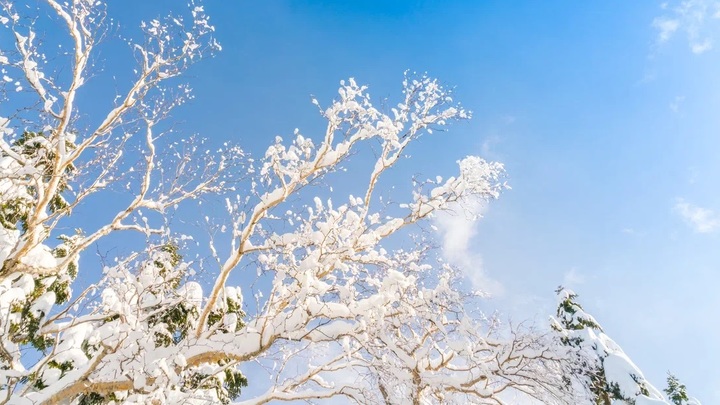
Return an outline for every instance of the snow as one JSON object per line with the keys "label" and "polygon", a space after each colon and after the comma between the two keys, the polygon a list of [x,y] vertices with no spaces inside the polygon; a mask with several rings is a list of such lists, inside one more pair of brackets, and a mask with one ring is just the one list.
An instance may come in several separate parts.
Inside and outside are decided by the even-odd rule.
{"label": "snow", "polygon": [[33,87],[37,90],[41,97],[45,97],[46,93],[40,81],[44,76],[38,69],[37,62],[26,58],[23,62],[23,69],[28,80]]}
{"label": "snow", "polygon": [[[12,252],[15,245],[16,245],[19,238],[19,231],[15,230],[11,230],[0,227],[0,263],[3,263],[11,252]],[[0,187],[2,183],[0,180]]]}
{"label": "snow", "polygon": [[36,317],[40,317],[49,314],[52,307],[56,301],[56,294],[52,291],[48,291],[40,296],[33,304],[31,307],[31,313]]}
{"label": "snow", "polygon": [[579,339],[579,354],[590,364],[594,364],[602,370],[607,383],[611,387],[616,387],[622,397],[613,399],[613,404],[626,404],[630,401],[636,404],[667,404],[663,394],[646,380],[639,368],[630,359],[624,352],[621,347],[602,331],[597,321],[583,310],[575,301],[577,296],[572,290],[564,289],[558,292],[559,307],[558,316],[561,322],[552,319],[553,328],[560,332],[565,338]]}
{"label": "snow", "polygon": [[50,247],[41,244],[34,247],[21,259],[21,263],[28,265],[32,268],[47,269],[55,268],[58,264],[58,259],[55,258]]}
{"label": "snow", "polygon": [[190,303],[196,306],[200,306],[203,300],[203,291],[202,287],[199,283],[192,281],[194,282],[188,282],[179,288],[177,292],[178,296],[182,297],[185,301]]}
{"label": "snow", "polygon": [[[237,190],[228,198],[228,188],[209,186],[201,191],[180,190],[178,199],[196,199],[206,192],[225,200],[226,219],[234,231],[212,236],[228,241],[227,247],[209,248],[220,269],[202,258],[192,264],[169,253],[167,246],[177,247],[186,258],[184,242],[194,239],[172,233],[169,208],[176,204],[174,190],[167,195],[157,183],[175,173],[152,155],[146,157],[151,172],[138,185],[130,175],[127,190],[149,190],[135,196],[135,204],[116,214],[120,221],[59,244],[50,240],[62,228],[52,229],[51,221],[30,239],[21,230],[0,228],[0,260],[18,254],[19,270],[0,279],[0,326],[6,331],[21,321],[17,304],[27,305],[36,318],[59,314],[42,325],[42,333],[52,342],[49,350],[32,353],[38,358],[26,371],[22,362],[32,363],[33,356],[20,354],[21,346],[9,338],[1,342],[12,358],[8,361],[0,355],[1,375],[42,376],[48,388],[12,392],[11,403],[51,401],[70,404],[72,388],[94,383],[115,387],[119,401],[127,403],[218,403],[216,389],[180,390],[199,372],[222,383],[224,369],[238,364],[277,362],[276,383],[264,398],[311,400],[326,392],[329,397],[361,391],[380,403],[379,380],[388,385],[390,402],[427,401],[440,397],[445,404],[471,401],[463,392],[490,394],[490,390],[529,385],[537,398],[560,396],[561,368],[554,358],[545,358],[549,344],[534,332],[520,331],[507,338],[494,336],[494,327],[471,311],[473,303],[455,287],[462,281],[451,267],[435,261],[426,238],[402,251],[385,240],[423,227],[428,216],[469,200],[497,198],[503,189],[503,166],[471,155],[459,161],[456,175],[418,186],[396,212],[369,212],[376,198],[370,191],[334,201],[348,202],[336,207],[328,196],[331,186],[300,199],[308,184],[323,186],[326,173],[341,171],[348,157],[371,149],[377,153],[367,167],[380,188],[381,174],[406,157],[405,147],[422,135],[468,115],[461,107],[451,105],[449,94],[433,78],[406,78],[403,100],[394,107],[375,109],[366,88],[352,79],[341,83],[338,99],[321,112],[329,129],[317,146],[297,129],[289,143],[279,137],[267,148],[258,171],[232,168],[248,176],[249,190]],[[213,29],[201,5],[192,5],[190,25],[179,15],[142,24],[149,37],[132,47],[138,59],[147,58],[147,65],[138,67],[138,81],[103,118],[95,132],[81,133],[77,140],[120,160],[123,150],[103,149],[118,135],[117,142],[129,142],[131,134],[115,135],[121,124],[135,119],[127,113],[135,107],[150,120],[168,114],[145,97],[158,80],[173,77],[191,60],[220,47],[209,36]],[[56,293],[47,290],[56,282],[70,280],[52,246],[68,248],[81,242],[88,246],[115,228],[130,228],[134,219],[146,248],[113,261],[85,294],[71,296],[72,307],[55,307]],[[47,177],[37,160],[0,138],[0,193],[3,202],[18,198],[32,207],[43,190],[34,190],[23,182]],[[620,349],[601,333],[586,333],[608,366],[608,378],[632,396],[642,375]],[[29,49],[19,65],[47,114],[57,100],[42,88],[45,78],[31,48],[34,34],[16,34],[20,54]],[[76,23],[96,14],[94,2],[81,1],[70,4],[50,3],[75,35],[82,36]],[[32,140],[46,150],[60,144],[58,162],[69,163],[74,155],[63,150],[66,141],[74,142],[75,135],[53,125],[47,136]],[[191,176],[190,189],[207,168],[222,166],[227,160],[208,158]],[[95,192],[111,184],[112,177],[76,179],[69,177],[70,183],[95,184]],[[345,372],[358,386],[335,387]],[[72,106],[74,89],[56,90]],[[0,132],[13,134],[9,120],[0,119]],[[70,370],[63,374],[50,363],[68,363]],[[84,76],[79,70],[74,77],[76,86],[83,84]],[[41,209],[36,221],[47,219],[51,211]],[[298,207],[291,204],[311,200],[315,205]],[[158,135],[148,121],[148,139]],[[241,278],[244,289],[226,283]],[[140,207],[157,211],[143,217]],[[212,290],[206,290],[207,277],[211,277]],[[155,147],[149,139],[147,154]],[[533,379],[522,374],[531,369]],[[230,153],[225,147],[216,154]]]}

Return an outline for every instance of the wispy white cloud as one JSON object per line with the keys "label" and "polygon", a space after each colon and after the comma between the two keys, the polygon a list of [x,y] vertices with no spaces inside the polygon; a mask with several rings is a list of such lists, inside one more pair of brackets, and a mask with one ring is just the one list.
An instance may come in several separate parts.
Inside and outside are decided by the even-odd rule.
{"label": "wispy white cloud", "polygon": [[654,19],[652,26],[659,30],[658,37],[658,41],[662,43],[668,41],[677,30],[680,24],[678,20],[674,19],[670,19],[661,17]]}
{"label": "wispy white cloud", "polygon": [[510,125],[514,123],[517,119],[517,117],[513,115],[507,114],[502,117],[502,121],[507,125]]}
{"label": "wispy white cloud", "polygon": [[486,136],[481,146],[481,156],[487,159],[492,159],[497,157],[495,150],[496,145],[500,144],[501,138],[497,135]]}
{"label": "wispy white cloud", "polygon": [[705,38],[702,42],[698,42],[692,43],[690,45],[692,52],[696,54],[700,54],[705,52],[709,50],[713,47],[713,43],[712,42],[709,38]]}
{"label": "wispy white cloud", "polygon": [[636,87],[638,85],[642,85],[653,82],[657,79],[657,74],[652,71],[648,71],[643,74],[643,76],[635,83]]}
{"label": "wispy white cloud", "polygon": [[685,99],[685,97],[683,96],[676,96],[669,106],[671,110],[675,113],[679,113],[681,105]]}
{"label": "wispy white cloud", "polygon": [[471,247],[470,243],[478,231],[478,221],[469,219],[471,215],[465,210],[469,209],[474,214],[483,214],[486,210],[486,206],[478,202],[466,208],[460,208],[452,212],[441,212],[434,217],[433,221],[442,239],[442,252],[445,259],[450,263],[461,268],[472,282],[476,289],[495,295],[501,295],[505,290],[499,282],[488,277],[485,272],[481,253]]}
{"label": "wispy white cloud", "polygon": [[564,274],[563,279],[563,286],[571,288],[575,288],[585,282],[585,278],[577,269],[573,267]]}
{"label": "wispy white cloud", "polygon": [[678,199],[674,209],[696,232],[703,233],[711,233],[720,230],[720,215],[711,209],[703,208],[689,203],[682,199]]}
{"label": "wispy white cloud", "polygon": [[625,235],[629,238],[641,238],[646,236],[647,235],[646,231],[643,230],[630,227],[625,227],[620,230],[621,233]]}
{"label": "wispy white cloud", "polygon": [[657,42],[661,44],[671,39],[679,30],[686,33],[689,49],[696,54],[702,54],[713,48],[713,37],[714,32],[713,25],[717,24],[720,17],[720,1],[714,0],[683,0],[670,3],[666,2],[660,5],[666,15],[658,17],[653,20],[652,25],[658,32]]}

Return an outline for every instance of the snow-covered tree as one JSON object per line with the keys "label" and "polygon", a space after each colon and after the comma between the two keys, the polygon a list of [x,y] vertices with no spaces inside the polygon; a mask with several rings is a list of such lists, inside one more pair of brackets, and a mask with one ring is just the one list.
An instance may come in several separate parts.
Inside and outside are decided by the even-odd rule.
{"label": "snow-covered tree", "polygon": [[688,396],[686,386],[680,382],[678,378],[674,375],[668,372],[667,383],[667,387],[663,390],[666,394],[668,399],[672,404],[679,405],[700,405],[699,401],[695,399]]}
{"label": "snow-covered tree", "polygon": [[[460,159],[456,176],[412,181],[413,195],[396,204],[377,195],[389,170],[407,157],[407,150],[417,139],[470,116],[434,78],[406,75],[399,103],[385,111],[374,107],[366,87],[351,80],[341,83],[338,98],[318,111],[327,124],[324,133],[307,137],[297,131],[289,142],[278,138],[257,161],[238,147],[226,146],[212,153],[202,140],[171,138],[170,113],[192,97],[189,88],[176,80],[192,63],[220,49],[202,5],[193,2],[187,11],[141,24],[143,38],[126,41],[139,66],[103,115],[86,116],[81,107],[92,80],[99,47],[111,21],[102,2],[94,0],[44,1],[25,4],[4,0],[0,20],[13,43],[0,49],[2,104],[16,111],[0,121],[0,399],[10,404],[192,403],[292,401],[341,397],[361,403],[500,403],[521,394],[545,403],[577,403],[566,381],[569,364],[553,335],[526,328],[502,329],[476,309],[477,296],[462,286],[462,274],[437,258],[425,233],[435,212],[474,206],[476,201],[497,198],[504,187],[502,165],[471,156]],[[174,231],[173,215],[202,198],[223,201],[228,216],[209,220],[210,240],[192,246],[193,237]],[[330,200],[331,186],[351,157],[362,153],[371,159],[365,182],[339,204]],[[273,379],[264,393],[250,397],[241,389],[253,381],[240,371],[249,364],[269,369]],[[114,260],[85,254],[91,246],[107,238],[125,246]],[[204,245],[213,260],[191,260]],[[90,287],[73,291],[78,276]],[[88,222],[87,211],[103,214]]]}
{"label": "snow-covered tree", "polygon": [[[582,376],[581,383],[592,403],[600,405],[625,404],[631,405],[654,404],[668,404],[663,394],[647,381],[640,370],[614,341],[606,335],[600,325],[590,314],[586,313],[577,301],[577,294],[570,290],[561,287],[556,291],[559,301],[556,317],[551,319],[551,326],[560,336],[561,341],[575,358],[573,374]],[[666,392],[671,403],[677,403],[675,398],[687,398],[683,386],[678,385],[676,380],[668,379],[669,387]]]}

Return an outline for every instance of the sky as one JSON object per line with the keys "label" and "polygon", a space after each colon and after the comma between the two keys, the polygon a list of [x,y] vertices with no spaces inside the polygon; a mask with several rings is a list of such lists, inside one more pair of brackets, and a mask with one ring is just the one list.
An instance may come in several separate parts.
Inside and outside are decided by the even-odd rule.
{"label": "sky", "polygon": [[[658,388],[663,388],[667,370],[674,372],[704,404],[720,403],[720,351],[718,347],[720,295],[716,293],[720,279],[720,158],[720,3],[706,0],[625,2],[495,1],[448,0],[402,1],[313,1],[309,0],[241,1],[208,0],[205,4],[224,51],[192,68],[189,78],[197,97],[178,114],[184,131],[203,135],[217,142],[229,140],[260,156],[277,135],[290,136],[295,128],[312,137],[322,131],[322,122],[310,100],[312,95],[327,105],[335,97],[339,81],[351,77],[368,86],[377,100],[398,97],[404,70],[424,72],[455,88],[456,98],[475,114],[470,122],[454,125],[449,132],[423,138],[410,152],[414,159],[392,175],[403,181],[418,172],[428,176],[453,174],[458,160],[470,154],[505,163],[511,189],[483,209],[485,218],[475,223],[447,216],[436,219],[447,258],[463,266],[476,287],[494,293],[490,302],[512,320],[531,318],[543,325],[555,308],[554,289],[562,284],[575,290],[586,308]],[[132,0],[109,5],[111,16],[131,27],[142,17],[165,14],[176,2]]]}

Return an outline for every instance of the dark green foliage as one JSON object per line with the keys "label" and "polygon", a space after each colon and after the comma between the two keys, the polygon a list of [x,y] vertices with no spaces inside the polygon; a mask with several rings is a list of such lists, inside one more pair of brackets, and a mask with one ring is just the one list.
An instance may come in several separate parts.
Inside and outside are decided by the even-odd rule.
{"label": "dark green foliage", "polygon": [[40,390],[41,390],[48,387],[47,386],[42,379],[38,378],[35,376],[33,376],[32,383],[32,385],[35,389]]}
{"label": "dark green foliage", "polygon": [[[594,364],[578,354],[573,374],[585,376],[585,384],[591,395],[593,403],[597,405],[611,405],[613,399],[622,399],[622,393],[617,385],[609,385],[606,379],[601,359],[599,364]],[[600,325],[591,317],[582,312],[582,306],[576,300],[578,295],[561,287],[557,287],[556,294],[565,296],[560,302],[556,312],[560,328],[554,328],[559,331],[577,331],[588,328],[602,331]],[[569,335],[561,335],[560,340],[564,345],[576,348],[582,347],[583,341],[582,337]]]}
{"label": "dark green foliage", "polygon": [[102,396],[96,393],[88,393],[80,396],[78,400],[78,405],[101,405],[106,404],[112,402],[118,402],[118,399],[114,393],[112,393],[106,396]]}
{"label": "dark green foliage", "polygon": [[[159,346],[168,346],[179,344],[195,327],[199,316],[196,305],[183,301],[179,301],[154,315],[148,321],[149,325],[162,326],[162,328],[155,328],[155,343]],[[223,379],[215,375],[209,375],[198,373],[194,374],[187,379],[184,388],[188,390],[205,389],[213,389],[222,403],[228,403],[239,396],[242,388],[247,386],[247,380],[243,374],[232,367],[228,367],[221,372]],[[182,257],[179,252],[179,246],[173,243],[168,243],[161,246],[159,250],[162,254],[153,256],[152,265],[158,269],[165,282],[161,290],[169,294],[180,286],[185,274],[181,267]],[[227,314],[236,314],[238,319],[236,328],[232,333],[245,325],[239,320],[245,315],[241,307],[241,303],[228,296],[224,302],[224,306],[211,312],[208,318],[208,326],[219,324]],[[222,367],[230,364],[230,360],[224,360],[217,364]],[[225,331],[222,326],[218,330]]]}
{"label": "dark green foliage", "polygon": [[[56,174],[54,164],[56,154],[47,136],[40,132],[34,132],[26,131],[13,143],[12,147],[15,152],[34,163],[35,168],[42,173],[42,182],[48,183],[57,175],[61,176],[58,185],[56,193],[50,199],[48,206],[49,212],[54,213],[67,207],[68,203],[61,194],[68,190],[68,180],[76,168],[72,165],[68,165],[63,169],[62,173]],[[28,216],[37,202],[37,190],[31,185],[25,185],[24,188],[27,198],[16,198],[0,201],[0,226],[9,229],[18,229],[23,230],[27,229],[27,222]],[[18,177],[18,182],[30,183],[31,173]],[[76,147],[70,142],[66,142],[66,150],[72,150]]]}
{"label": "dark green foliage", "polygon": [[10,313],[20,314],[20,323],[10,323],[9,330],[12,342],[31,345],[39,350],[44,351],[52,344],[52,339],[37,335],[40,328],[40,323],[45,314],[38,318],[31,310],[32,305],[41,295],[45,293],[45,288],[40,279],[34,279],[34,291],[29,294],[24,302],[15,302],[10,309]]}
{"label": "dark green foliage", "polygon": [[24,305],[20,312],[22,317],[20,323],[12,323],[9,328],[9,330],[12,340],[17,343],[28,344],[43,352],[53,344],[53,340],[42,335],[38,334],[41,318],[35,317],[29,310],[29,305]]}
{"label": "dark green foliage", "polygon": [[[47,183],[57,178],[55,163],[55,150],[48,137],[41,132],[32,132],[26,131],[12,145],[13,152],[18,154],[32,164],[37,171],[18,171],[17,183],[20,193],[7,201],[0,196],[0,226],[7,229],[23,231],[27,229],[29,215],[36,207],[38,197],[36,188],[31,180],[37,177],[38,172],[42,175],[40,181]],[[51,343],[48,338],[38,335],[41,323],[47,314],[37,314],[30,310],[37,300],[44,294],[51,290],[55,295],[55,304],[65,303],[70,297],[70,282],[77,276],[77,264],[71,261],[65,269],[58,269],[58,273],[50,277],[34,277],[34,289],[22,303],[16,303],[10,311],[20,315],[20,320],[8,326],[12,341],[17,343],[30,345],[43,352]],[[65,208],[67,204],[62,195],[68,188],[68,179],[75,170],[71,164],[63,168],[55,195],[51,197],[48,209],[52,213]],[[56,258],[66,258],[72,245],[72,237],[61,236],[62,244],[52,252]],[[69,151],[76,147],[68,141],[65,146]]]}
{"label": "dark green foliage", "polygon": [[[48,183],[53,175],[54,169],[53,165],[56,155],[53,149],[48,147],[48,137],[41,132],[33,132],[25,131],[19,139],[15,141],[13,146],[22,155],[35,158],[37,168],[42,169],[44,176],[43,180]],[[58,189],[58,193],[67,190],[67,176],[71,174],[76,168],[72,165],[68,165],[64,171],[65,176],[61,180]],[[65,146],[67,150],[72,150],[76,147],[73,143],[66,141]]]}
{"label": "dark green foliage", "polygon": [[[165,308],[160,312],[150,317],[147,322],[151,325],[157,325],[162,324],[164,330],[155,332],[155,341],[157,345],[166,347],[178,343],[187,336],[192,327],[194,321],[198,316],[197,309],[192,305],[182,301]],[[163,293],[169,293],[178,288],[184,276],[184,272],[177,270],[177,266],[181,265],[182,257],[179,252],[179,248],[177,244],[171,242],[160,246],[159,251],[163,253],[156,256],[151,263],[159,270],[159,274],[164,278],[165,282],[162,287]]]}
{"label": "dark green foliage", "polygon": [[242,387],[245,387],[249,384],[246,378],[240,371],[229,369],[225,369],[225,378],[224,387],[227,391],[227,395],[230,400],[233,400],[240,396]]}
{"label": "dark green foliage", "polygon": [[[19,381],[23,384],[31,384],[35,389],[42,390],[48,386],[42,378],[39,378],[37,373],[32,373],[29,375],[23,378]],[[72,362],[67,362],[59,363],[53,360],[48,362],[47,367],[52,368],[59,369],[61,372],[61,377],[74,368]]]}
{"label": "dark green foliage", "polygon": [[[65,258],[69,254],[69,250],[75,247],[75,242],[76,238],[81,236],[80,230],[75,236],[59,235],[58,239],[64,243],[56,247],[53,251],[53,255],[57,258]],[[67,266],[67,273],[71,279],[75,279],[77,275],[77,265],[74,261],[70,261]]]}
{"label": "dark green foliage", "polygon": [[208,316],[207,319],[208,325],[209,327],[214,325],[223,319],[223,313],[220,311],[211,311]]}
{"label": "dark green foliage", "polygon": [[651,395],[650,394],[649,390],[647,388],[644,384],[640,377],[636,376],[638,375],[631,374],[631,378],[637,383],[641,394],[647,396]]}
{"label": "dark green foliage", "polygon": [[558,323],[552,327],[560,333],[561,343],[572,348],[582,349],[586,352],[594,353],[595,358],[589,358],[581,351],[577,351],[573,375],[580,376],[590,394],[594,405],[610,405],[619,401],[625,404],[633,405],[637,402],[635,396],[643,395],[649,397],[653,395],[640,373],[629,375],[636,384],[636,392],[623,392],[617,382],[609,382],[606,375],[606,359],[609,354],[606,350],[597,348],[599,343],[593,341],[585,342],[585,334],[576,332],[591,328],[596,334],[603,333],[602,329],[593,317],[583,311],[581,305],[576,302],[578,295],[561,287],[556,292],[561,298],[557,312]]}
{"label": "dark green foliage", "polygon": [[99,345],[93,345],[89,344],[86,340],[81,345],[81,349],[85,355],[89,358],[90,358],[97,353],[99,349]]}
{"label": "dark green foliage", "polygon": [[[43,352],[53,343],[52,339],[38,334],[42,322],[47,314],[44,313],[38,316],[31,311],[32,307],[41,296],[47,292],[53,292],[55,296],[55,300],[54,304],[61,304],[67,302],[71,295],[70,283],[77,273],[75,264],[71,263],[72,267],[68,266],[69,277],[61,275],[49,277],[38,277],[34,278],[34,289],[26,298],[22,303],[16,303],[11,309],[11,313],[20,313],[20,321],[17,323],[11,323],[9,330],[12,340],[17,343],[30,345],[35,348]],[[60,258],[65,257],[67,253],[66,248],[62,246],[53,251],[54,256]],[[62,240],[68,241],[68,237],[61,237]],[[46,286],[49,281],[50,285]]]}
{"label": "dark green foliage", "polygon": [[609,384],[605,383],[605,387],[602,387],[602,391],[598,395],[596,402],[598,404],[607,405],[611,405],[612,400],[623,400],[630,405],[635,405],[635,400],[625,398],[618,384],[616,383]]}
{"label": "dark green foliage", "polygon": [[26,226],[26,220],[31,208],[27,201],[16,197],[15,199],[4,201],[0,204],[0,226],[7,229],[12,229],[16,228],[17,224],[20,223],[23,230]]}
{"label": "dark green foliage", "polygon": [[183,275],[180,271],[172,277],[168,277],[169,272],[175,269],[182,261],[182,257],[179,253],[179,248],[177,244],[171,242],[161,246],[159,250],[168,255],[163,255],[164,257],[155,259],[153,263],[160,270],[159,273],[166,281],[169,287],[173,289],[179,287]]}
{"label": "dark green foliage", "polygon": [[667,395],[668,399],[675,405],[685,405],[689,399],[687,394],[685,385],[681,383],[672,373],[668,373],[667,382],[668,387],[663,390]]}
{"label": "dark green foliage", "polygon": [[61,370],[61,377],[65,375],[66,372],[73,369],[73,363],[69,361],[63,362],[64,363],[59,363],[55,360],[51,360],[48,364],[49,367],[54,368]]}
{"label": "dark green foliage", "polygon": [[[39,207],[39,186],[32,181],[44,183],[57,182],[55,194],[50,196],[46,209],[49,214],[61,213],[70,207],[63,195],[70,190],[70,182],[76,170],[72,165],[58,167],[56,147],[48,136],[40,132],[25,132],[12,144],[13,152],[22,156],[32,167],[23,168],[18,164],[16,183],[18,194],[0,196],[0,227],[22,233],[26,231],[33,211]],[[155,333],[154,340],[157,346],[166,347],[179,344],[197,327],[198,309],[195,303],[179,300],[176,293],[186,276],[179,245],[171,241],[152,249],[149,258],[142,263],[139,272],[148,271],[155,277],[159,275],[162,279],[161,283],[152,285],[146,292],[164,298],[154,308],[144,308],[151,316],[145,320]],[[32,290],[24,299],[13,303],[9,311],[13,314],[13,321],[8,327],[8,338],[19,345],[46,352],[56,343],[54,338],[39,333],[48,314],[36,310],[34,306],[41,297],[50,298],[47,293],[54,293],[55,301],[48,304],[65,304],[71,297],[71,284],[78,274],[75,240],[81,235],[68,236],[60,235],[60,243],[51,252],[56,259],[68,259],[65,268],[60,268],[50,276],[32,276]],[[184,390],[203,389],[214,391],[220,401],[226,404],[239,397],[242,388],[248,385],[247,379],[228,358],[217,363],[219,370],[216,375],[197,374],[196,368],[176,370],[189,376],[180,388]],[[42,373],[52,369],[59,370],[61,378],[76,368],[72,362],[60,362],[51,359],[35,372],[18,379],[18,383],[40,390],[48,387]],[[235,314],[238,318],[236,330],[244,326],[240,320],[244,315],[240,302],[233,298],[228,297],[217,310],[211,314],[208,324],[219,324],[229,314]],[[93,392],[85,392],[73,399],[73,403],[84,405],[100,405],[119,401],[116,395]],[[92,345],[85,341],[80,348],[88,358],[98,355],[100,345]],[[119,322],[120,314],[108,313],[102,322]],[[27,274],[15,280],[29,291]],[[74,150],[75,146],[68,142],[65,146],[68,151]]]}
{"label": "dark green foliage", "polygon": [[96,393],[83,394],[85,395],[80,396],[78,403],[80,405],[100,405],[104,404],[108,402],[104,397]]}
{"label": "dark green foliage", "polygon": [[155,340],[157,345],[166,347],[178,343],[187,336],[192,327],[191,321],[198,317],[197,309],[193,305],[188,305],[184,302],[180,302],[165,311],[150,318],[148,321],[151,325],[163,323],[166,329],[164,333],[160,332],[155,332]]}
{"label": "dark green foliage", "polygon": [[559,294],[563,292],[567,293],[566,298],[562,300],[556,312],[562,326],[568,330],[581,330],[587,328],[589,328],[601,331],[603,330],[592,317],[586,316],[575,316],[583,309],[581,305],[574,300],[579,296],[566,290],[562,287],[558,287],[555,294]]}
{"label": "dark green foliage", "polygon": [[219,322],[224,318],[226,314],[236,314],[238,318],[238,322],[234,330],[230,331],[223,329],[226,332],[234,332],[239,330],[245,325],[240,321],[246,314],[242,311],[240,303],[237,302],[229,297],[225,301],[226,309],[222,310],[218,309],[211,311],[207,319],[208,327],[212,326]]}
{"label": "dark green foliage", "polygon": [[[242,388],[247,387],[248,382],[245,376],[240,372],[231,367],[224,370],[224,382],[216,376],[211,376],[199,373],[195,374],[187,380],[187,389],[191,390],[202,389],[215,389],[217,396],[223,404],[227,404],[240,396]],[[228,363],[226,362],[219,362],[220,366]]]}
{"label": "dark green foliage", "polygon": [[56,296],[56,303],[61,304],[65,302],[69,299],[70,295],[70,288],[69,286],[70,282],[68,281],[61,282],[55,281],[49,288],[49,290],[54,292]]}

